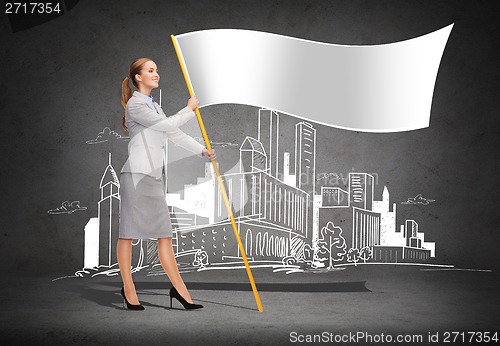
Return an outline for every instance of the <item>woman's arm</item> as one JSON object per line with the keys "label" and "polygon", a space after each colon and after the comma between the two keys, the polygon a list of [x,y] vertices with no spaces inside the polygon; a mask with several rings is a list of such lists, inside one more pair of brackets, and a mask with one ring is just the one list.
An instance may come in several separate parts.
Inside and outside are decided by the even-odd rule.
{"label": "woman's arm", "polygon": [[130,102],[127,104],[126,117],[148,128],[159,131],[173,131],[195,117],[195,114],[193,110],[187,106],[172,116],[166,117],[153,110],[144,103],[140,101],[138,102]]}
{"label": "woman's arm", "polygon": [[199,106],[199,101],[195,94],[188,101],[186,107],[185,107],[174,115],[166,118],[150,108],[141,100],[130,99],[126,108],[127,116],[132,120],[146,127],[159,131],[172,131],[184,124],[195,116],[194,110]]}
{"label": "woman's arm", "polygon": [[170,140],[174,143],[195,154],[200,157],[203,157],[203,152],[206,147],[198,142],[193,138],[177,128],[176,130],[172,131],[167,131],[167,135]]}

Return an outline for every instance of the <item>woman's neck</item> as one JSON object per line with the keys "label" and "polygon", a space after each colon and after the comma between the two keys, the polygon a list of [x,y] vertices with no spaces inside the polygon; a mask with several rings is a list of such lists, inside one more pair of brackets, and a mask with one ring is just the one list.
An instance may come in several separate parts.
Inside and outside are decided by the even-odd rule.
{"label": "woman's neck", "polygon": [[140,88],[139,86],[138,91],[145,95],[150,97],[151,95],[151,93],[152,89],[144,88],[145,87]]}

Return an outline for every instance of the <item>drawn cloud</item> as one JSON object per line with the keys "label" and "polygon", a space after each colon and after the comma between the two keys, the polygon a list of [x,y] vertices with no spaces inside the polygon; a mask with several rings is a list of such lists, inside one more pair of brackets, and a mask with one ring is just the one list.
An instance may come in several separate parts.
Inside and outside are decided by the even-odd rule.
{"label": "drawn cloud", "polygon": [[413,198],[408,198],[408,200],[400,204],[418,204],[427,205],[430,203],[435,201],[436,200],[428,199],[424,198],[420,193]]}
{"label": "drawn cloud", "polygon": [[49,210],[48,213],[51,214],[71,214],[76,211],[81,210],[85,210],[88,208],[86,207],[80,207],[80,201],[74,201],[70,203],[68,201],[64,201],[60,207],[53,209]]}
{"label": "drawn cloud", "polygon": [[109,127],[105,127],[97,136],[96,139],[86,141],[87,144],[96,144],[114,140],[128,140],[131,138],[122,136],[116,132],[111,130]]}

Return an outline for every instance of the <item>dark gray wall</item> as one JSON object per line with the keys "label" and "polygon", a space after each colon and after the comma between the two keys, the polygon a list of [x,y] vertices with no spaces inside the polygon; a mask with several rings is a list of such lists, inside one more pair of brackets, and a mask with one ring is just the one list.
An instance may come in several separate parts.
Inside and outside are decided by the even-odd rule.
{"label": "dark gray wall", "polygon": [[[439,263],[452,263],[462,267],[490,268],[498,266],[499,227],[498,206],[498,140],[499,26],[500,2],[494,1],[212,1],[81,1],[67,14],[36,27],[13,33],[6,15],[0,16],[1,52],[0,104],[3,122],[2,133],[1,208],[2,212],[0,250],[2,254],[1,269],[14,272],[69,274],[83,266],[83,229],[89,218],[97,216],[98,182],[106,165],[108,152],[113,152],[113,165],[118,171],[126,158],[126,142],[113,141],[98,145],[85,144],[107,126],[121,134],[120,85],[131,61],[140,56],[152,57],[157,63],[162,77],[163,109],[171,114],[184,106],[188,95],[169,36],[197,30],[217,28],[239,28],[263,31],[331,43],[359,45],[388,43],[416,37],[455,23],[442,60],[435,88],[430,128],[422,130],[390,134],[370,134],[353,132],[317,125],[318,147],[317,172],[345,174],[352,170],[376,173],[379,178],[375,196],[379,199],[385,184],[389,187],[392,201],[399,204],[398,222],[408,218],[416,218],[429,241],[436,241]],[[241,143],[244,135],[253,132],[257,115],[256,107],[222,105],[201,110],[211,141]],[[47,211],[66,201],[79,200],[87,210],[64,215],[50,215]],[[427,206],[404,206],[399,203],[418,193],[437,201]],[[196,157],[179,161],[179,170],[189,167],[202,177],[204,167]],[[221,167],[230,167],[237,157],[236,149],[220,149]],[[173,174],[168,177],[172,186],[195,182]],[[193,122],[188,128],[195,133],[197,124]]]}

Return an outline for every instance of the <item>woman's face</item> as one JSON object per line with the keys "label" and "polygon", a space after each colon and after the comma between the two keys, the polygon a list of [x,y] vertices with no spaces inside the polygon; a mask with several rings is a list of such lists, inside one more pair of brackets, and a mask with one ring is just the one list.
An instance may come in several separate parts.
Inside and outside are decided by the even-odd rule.
{"label": "woman's face", "polygon": [[136,75],[136,80],[141,83],[148,89],[158,88],[160,78],[156,64],[152,61],[147,61],[142,67],[140,74]]}

